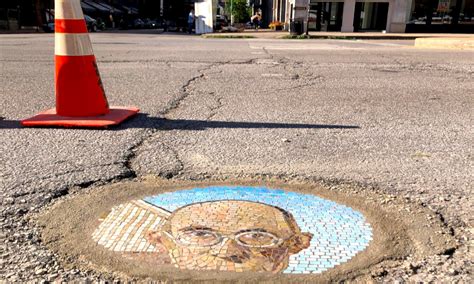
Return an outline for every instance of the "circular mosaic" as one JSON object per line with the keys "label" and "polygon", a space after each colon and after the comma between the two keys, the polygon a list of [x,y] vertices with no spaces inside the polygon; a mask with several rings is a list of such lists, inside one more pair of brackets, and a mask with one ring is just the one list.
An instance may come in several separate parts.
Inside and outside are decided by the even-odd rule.
{"label": "circular mosaic", "polygon": [[95,242],[110,250],[126,255],[153,255],[164,264],[171,264],[180,269],[229,271],[240,272],[246,271],[300,274],[317,274],[348,261],[359,252],[367,247],[372,238],[372,229],[362,214],[346,206],[312,195],[262,187],[232,186],[213,186],[165,193],[115,206],[94,232],[92,236]]}

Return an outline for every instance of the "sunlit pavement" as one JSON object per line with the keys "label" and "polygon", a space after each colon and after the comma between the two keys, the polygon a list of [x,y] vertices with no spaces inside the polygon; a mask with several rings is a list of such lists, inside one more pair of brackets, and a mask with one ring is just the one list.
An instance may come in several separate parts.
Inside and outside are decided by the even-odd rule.
{"label": "sunlit pavement", "polygon": [[54,36],[49,34],[1,35],[0,48],[1,71],[0,150],[0,237],[1,259],[0,278],[10,281],[51,280],[112,279],[120,276],[65,266],[45,246],[32,216],[54,202],[77,191],[91,191],[103,184],[155,176],[173,180],[237,177],[273,176],[356,183],[393,198],[432,210],[458,244],[444,253],[427,255],[422,259],[406,258],[372,273],[373,279],[423,281],[469,281],[472,264],[468,249],[472,234],[469,224],[472,213],[472,165],[471,128],[474,61],[470,51],[414,49],[413,41],[321,40],[302,41],[263,39],[207,39],[192,35],[158,34],[95,33],[91,37],[110,105],[133,105],[141,108],[141,114],[116,128],[106,130],[21,128],[18,121],[54,106]]}

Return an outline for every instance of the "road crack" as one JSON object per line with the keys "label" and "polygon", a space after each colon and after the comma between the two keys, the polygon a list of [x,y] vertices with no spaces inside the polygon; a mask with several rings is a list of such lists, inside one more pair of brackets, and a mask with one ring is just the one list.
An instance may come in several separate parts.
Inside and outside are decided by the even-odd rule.
{"label": "road crack", "polygon": [[172,153],[173,158],[177,161],[175,166],[171,171],[167,171],[159,174],[159,176],[163,177],[167,179],[171,179],[180,175],[184,170],[184,163],[180,158],[177,150],[171,147],[163,142],[159,142],[164,148]]}
{"label": "road crack", "polygon": [[[216,105],[210,107],[210,113],[206,120],[210,120],[211,119],[216,115],[218,114],[218,110],[223,107],[222,99],[223,101],[223,97],[217,97],[216,100]],[[215,95],[214,92],[213,94]]]}
{"label": "road crack", "polygon": [[[197,71],[198,74],[185,81],[181,87],[178,95],[168,102],[166,106],[162,110],[158,112],[158,115],[166,118],[171,113],[180,107],[181,103],[188,97],[191,95],[191,86],[200,80],[205,79],[207,72],[217,66],[226,64],[222,62],[214,62]],[[128,150],[128,154],[126,155],[124,165],[130,174],[130,178],[135,178],[138,176],[133,167],[134,161],[136,159],[141,147],[151,138],[159,131],[164,129],[165,127],[161,125],[150,125],[148,132],[142,139]],[[170,179],[180,174],[185,167],[183,162],[180,159],[177,151],[163,142],[158,142],[167,150],[172,153],[174,160],[175,158],[177,164],[173,170],[162,173],[161,176]],[[183,126],[186,128],[188,125]],[[191,121],[189,125],[192,125]]]}

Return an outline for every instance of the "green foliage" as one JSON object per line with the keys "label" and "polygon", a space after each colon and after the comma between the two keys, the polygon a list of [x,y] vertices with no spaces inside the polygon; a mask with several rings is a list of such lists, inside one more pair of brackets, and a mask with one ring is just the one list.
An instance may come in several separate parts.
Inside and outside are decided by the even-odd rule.
{"label": "green foliage", "polygon": [[300,35],[287,35],[280,37],[283,39],[309,39],[313,37],[309,36],[308,36],[304,34]]}
{"label": "green foliage", "polygon": [[326,35],[328,36],[310,35],[303,34],[301,35],[287,35],[280,37],[283,39],[329,39],[348,40],[357,40],[357,38],[356,37],[346,36],[336,36]]}
{"label": "green foliage", "polygon": [[255,38],[254,36],[246,35],[203,35],[202,37],[207,38],[211,38],[228,39],[240,39]]}
{"label": "green foliage", "polygon": [[[244,23],[250,20],[251,14],[251,8],[247,6],[247,0],[231,0],[226,2],[225,10],[227,15],[233,15],[235,24],[236,23]],[[232,6],[232,11],[231,13],[231,8]],[[231,6],[231,1],[232,1],[232,5]]]}

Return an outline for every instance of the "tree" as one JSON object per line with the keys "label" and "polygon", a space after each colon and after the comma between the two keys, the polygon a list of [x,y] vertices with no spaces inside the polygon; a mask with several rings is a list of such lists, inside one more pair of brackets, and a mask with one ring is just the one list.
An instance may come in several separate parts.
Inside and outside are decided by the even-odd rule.
{"label": "tree", "polygon": [[[247,0],[230,0],[233,2],[228,1],[226,2],[225,11],[226,9],[226,14],[231,15],[233,16],[235,24],[236,23],[244,23],[248,21],[251,15],[251,8],[247,6]],[[231,12],[231,8],[232,6],[232,10]]]}

